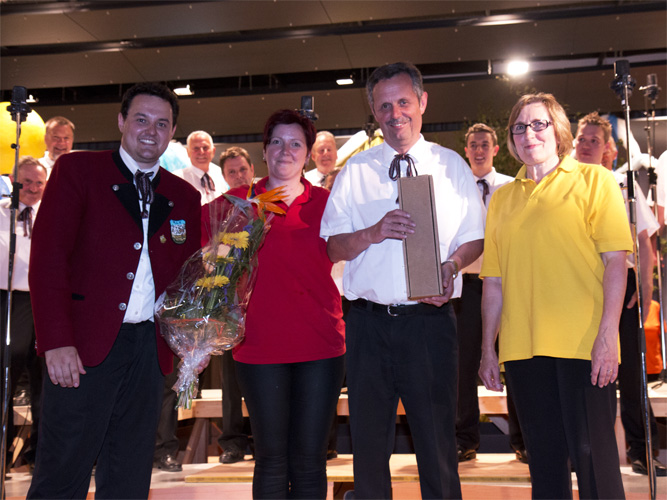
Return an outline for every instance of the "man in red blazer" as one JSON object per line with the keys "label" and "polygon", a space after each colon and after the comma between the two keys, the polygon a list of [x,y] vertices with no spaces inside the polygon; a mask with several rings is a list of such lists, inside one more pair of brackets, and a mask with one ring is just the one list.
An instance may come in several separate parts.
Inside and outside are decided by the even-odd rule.
{"label": "man in red blazer", "polygon": [[164,85],[145,83],[129,88],[123,99],[117,123],[122,134],[120,151],[70,153],[57,159],[34,228],[29,280],[35,320],[37,352],[45,356],[48,372],[44,382],[41,427],[34,476],[27,498],[86,498],[94,464],[96,463],[96,498],[148,498],[154,442],[162,398],[163,374],[172,370],[172,352],[161,337],[153,316],[154,301],[176,277],[184,261],[200,247],[200,194],[190,186],[159,166],[159,159],[174,134],[179,107],[176,96]]}

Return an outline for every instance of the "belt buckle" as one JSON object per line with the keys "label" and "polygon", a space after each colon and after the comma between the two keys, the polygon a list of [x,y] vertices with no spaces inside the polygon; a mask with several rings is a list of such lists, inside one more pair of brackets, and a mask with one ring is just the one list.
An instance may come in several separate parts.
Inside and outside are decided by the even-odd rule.
{"label": "belt buckle", "polygon": [[388,315],[392,316],[393,317],[398,317],[399,315],[400,314],[395,314],[391,312],[391,308],[398,305],[394,304],[390,304],[388,305],[387,306],[387,311]]}

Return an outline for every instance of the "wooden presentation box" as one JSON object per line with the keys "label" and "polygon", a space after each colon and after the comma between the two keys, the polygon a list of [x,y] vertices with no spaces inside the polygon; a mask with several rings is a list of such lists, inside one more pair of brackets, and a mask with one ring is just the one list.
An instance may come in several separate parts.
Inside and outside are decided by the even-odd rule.
{"label": "wooden presentation box", "polygon": [[408,298],[412,300],[429,297],[443,295],[440,253],[435,201],[432,175],[426,175],[409,177],[402,177],[398,179],[399,202],[400,209],[409,213],[416,225],[415,232],[407,237],[403,242]]}

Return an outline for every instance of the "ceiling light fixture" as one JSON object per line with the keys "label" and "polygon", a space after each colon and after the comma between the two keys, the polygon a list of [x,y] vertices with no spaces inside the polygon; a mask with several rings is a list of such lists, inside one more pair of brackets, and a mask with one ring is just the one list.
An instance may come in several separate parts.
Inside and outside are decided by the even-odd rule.
{"label": "ceiling light fixture", "polygon": [[510,61],[507,65],[507,74],[510,76],[520,76],[528,73],[530,67],[528,62],[524,60],[516,60]]}
{"label": "ceiling light fixture", "polygon": [[36,98],[35,99],[31,93],[25,103],[34,104],[38,103],[39,99]]}
{"label": "ceiling light fixture", "polygon": [[351,78],[340,78],[342,79],[337,79],[336,82],[339,86],[350,85],[354,83],[354,80]]}
{"label": "ceiling light fixture", "polygon": [[189,96],[194,95],[194,91],[190,90],[190,86],[189,84],[185,86],[187,87],[174,88],[174,93],[178,96]]}

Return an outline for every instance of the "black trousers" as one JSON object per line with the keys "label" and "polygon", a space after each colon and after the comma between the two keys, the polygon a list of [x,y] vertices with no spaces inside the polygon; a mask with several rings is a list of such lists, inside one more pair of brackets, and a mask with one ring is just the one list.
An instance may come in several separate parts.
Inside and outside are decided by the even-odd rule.
{"label": "black trousers", "polygon": [[422,498],[461,498],[455,435],[457,355],[456,320],[451,306],[447,304],[441,307],[422,305],[416,314],[392,317],[387,312],[368,310],[353,302],[346,325],[347,365],[347,378],[354,463],[355,497],[359,499],[391,498],[391,478],[389,462],[394,446],[397,403],[400,397],[405,408],[417,459]]}
{"label": "black trousers", "polygon": [[[13,398],[19,380],[23,372],[27,372],[31,396],[30,400],[32,423],[29,441],[24,456],[28,462],[34,462],[34,457],[37,446],[41,398],[43,367],[43,359],[37,356],[35,348],[35,332],[29,291],[13,291],[12,296],[10,359],[10,378],[7,439],[7,450],[9,450],[16,435],[13,417]],[[0,331],[3,339],[1,343],[4,350],[4,342],[6,326],[7,290],[0,290],[0,305],[2,314]]]}
{"label": "black trousers", "polygon": [[[452,300],[457,320],[458,356],[458,379],[456,431],[456,437],[458,446],[464,449],[478,449],[480,444],[480,415],[478,395],[478,372],[480,364],[482,339],[482,313],[481,308],[483,281],[475,274],[463,274],[463,285],[461,298]],[[520,427],[513,402],[511,398],[511,391],[507,387],[508,422],[510,434],[509,439],[511,447],[515,450],[525,449]]]}
{"label": "black trousers", "polygon": [[242,394],[237,377],[236,370],[236,363],[233,358],[231,350],[222,353],[222,433],[218,440],[219,445],[224,451],[228,446],[233,445],[237,447],[244,452],[248,444],[248,436],[244,431],[244,419],[242,411]]}
{"label": "black trousers", "polygon": [[179,359],[175,357],[173,365],[173,371],[164,377],[163,395],[160,416],[156,435],[154,455],[154,460],[159,460],[165,456],[170,455],[176,458],[179,450],[179,441],[176,432],[178,424],[178,411],[175,406],[177,399],[177,392],[172,389],[178,378],[178,370],[177,370]]}
{"label": "black trousers", "polygon": [[95,498],[124,499],[147,498],[149,494],[156,429],[162,401],[164,378],[159,368],[154,326],[151,321],[135,325],[124,324],[107,358],[98,366],[85,368],[87,374],[81,375],[79,388],[65,388],[52,384],[47,374],[44,379],[41,427],[34,473],[27,499],[74,498],[86,499],[93,466],[97,460]]}
{"label": "black trousers", "polygon": [[[646,459],[646,446],[642,400],[641,377],[641,359],[639,345],[639,316],[637,304],[629,310],[625,307],[636,290],[635,272],[631,268],[628,272],[626,292],[619,328],[619,333],[621,352],[621,363],[619,367],[618,380],[620,395],[620,402],[621,420],[625,431],[627,446],[627,455],[631,460]],[[649,401],[650,420],[653,450],[657,450],[659,446],[657,424]]]}
{"label": "black trousers", "polygon": [[625,498],[619,463],[614,427],[616,399],[615,384],[609,384],[602,389],[590,383],[591,362],[586,360],[543,357],[535,357],[530,359],[505,362],[506,378],[512,391],[524,439],[530,458],[530,468],[533,498],[544,499],[572,499],[571,478],[571,464],[576,473],[580,498],[595,498],[618,499]]}
{"label": "black trousers", "polygon": [[255,466],[253,478],[253,498],[301,499],[325,499],[327,492],[326,459],[328,434],[337,404],[344,373],[345,356],[299,363],[271,364],[249,364],[236,362],[238,378],[249,411],[255,446]]}

